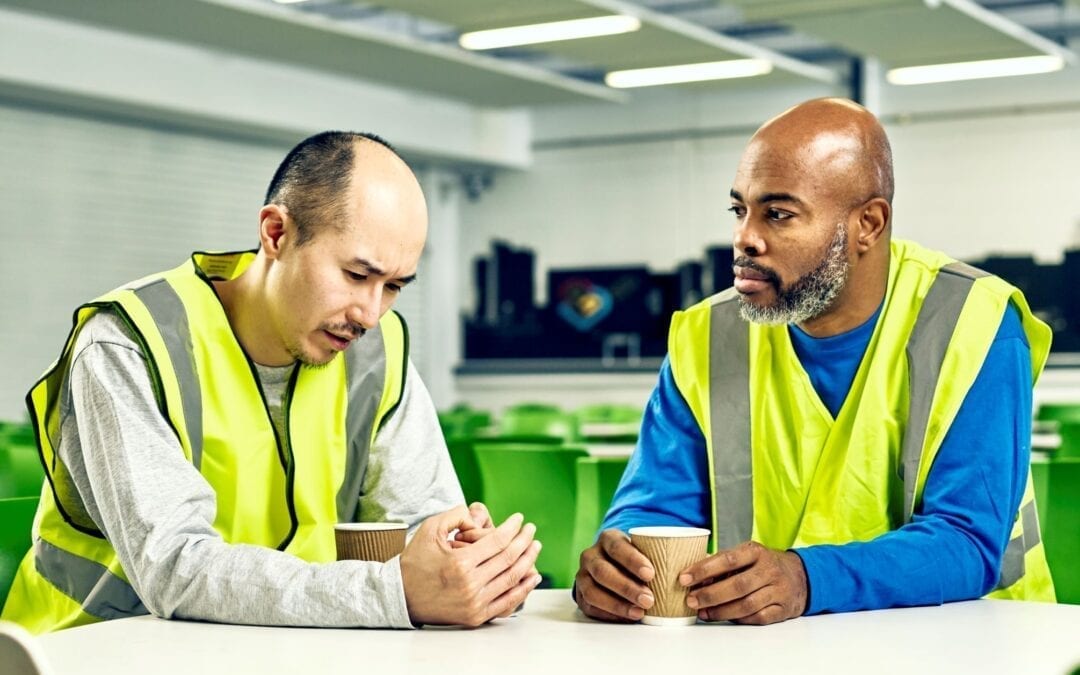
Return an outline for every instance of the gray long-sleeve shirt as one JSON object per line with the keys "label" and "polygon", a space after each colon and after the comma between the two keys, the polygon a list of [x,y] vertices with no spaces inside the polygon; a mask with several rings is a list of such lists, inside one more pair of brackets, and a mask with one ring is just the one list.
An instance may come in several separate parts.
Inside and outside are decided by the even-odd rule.
{"label": "gray long-sleeve shirt", "polygon": [[[264,625],[410,627],[398,557],[384,564],[354,561],[310,563],[284,552],[257,546],[226,543],[213,528],[217,499],[211,486],[185,457],[173,431],[156,406],[144,356],[118,317],[103,311],[89,320],[77,338],[68,386],[61,394],[62,441],[58,453],[70,472],[86,511],[115,549],[127,577],[147,609],[157,616]],[[410,362],[401,404],[377,435],[371,448],[359,519],[404,521],[414,529],[421,520],[463,502],[463,496],[451,464],[428,392]],[[279,409],[289,366],[280,369],[259,367],[266,399]]]}

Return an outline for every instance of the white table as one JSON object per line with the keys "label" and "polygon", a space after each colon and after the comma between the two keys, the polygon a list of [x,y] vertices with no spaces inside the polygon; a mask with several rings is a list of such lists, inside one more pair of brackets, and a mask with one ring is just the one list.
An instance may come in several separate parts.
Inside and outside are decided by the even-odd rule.
{"label": "white table", "polygon": [[977,601],[931,607],[806,617],[766,627],[719,624],[678,628],[601,624],[580,616],[565,589],[533,592],[522,614],[475,630],[427,628],[415,631],[302,629],[232,626],[163,620],[147,617],[106,622],[45,635],[39,639],[57,675],[145,673],[215,675],[295,673],[338,674],[456,673],[512,675],[635,674],[664,675],[706,673],[858,673],[911,675],[977,673],[1063,674],[1080,665],[1080,606],[994,601]]}

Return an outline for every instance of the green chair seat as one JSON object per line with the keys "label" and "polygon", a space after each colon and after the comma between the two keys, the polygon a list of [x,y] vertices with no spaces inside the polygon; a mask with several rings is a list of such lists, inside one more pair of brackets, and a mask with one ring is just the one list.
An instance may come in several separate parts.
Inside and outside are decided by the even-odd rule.
{"label": "green chair seat", "polygon": [[31,530],[38,503],[38,496],[30,497],[0,499],[0,608],[4,604],[19,564],[31,546]]}

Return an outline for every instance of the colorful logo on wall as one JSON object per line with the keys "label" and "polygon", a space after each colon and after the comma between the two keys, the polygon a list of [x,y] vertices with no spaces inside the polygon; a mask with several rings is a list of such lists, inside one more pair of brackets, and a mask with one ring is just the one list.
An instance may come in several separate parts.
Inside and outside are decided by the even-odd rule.
{"label": "colorful logo on wall", "polygon": [[559,286],[556,314],[577,330],[583,332],[589,331],[612,312],[614,303],[613,296],[609,290],[586,279],[569,279]]}

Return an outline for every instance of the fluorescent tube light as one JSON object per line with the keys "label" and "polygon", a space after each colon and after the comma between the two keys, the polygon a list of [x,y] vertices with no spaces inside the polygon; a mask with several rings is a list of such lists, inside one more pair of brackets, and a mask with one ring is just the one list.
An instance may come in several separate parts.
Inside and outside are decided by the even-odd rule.
{"label": "fluorescent tube light", "polygon": [[275,0],[273,1],[279,4],[297,4],[308,1],[306,0]]}
{"label": "fluorescent tube light", "polygon": [[764,59],[735,59],[731,60],[608,72],[605,78],[605,84],[615,88],[629,88],[757,76],[767,74],[773,70],[772,62]]}
{"label": "fluorescent tube light", "polygon": [[591,18],[526,25],[471,32],[462,34],[459,39],[460,47],[471,50],[480,50],[611,35],[632,32],[640,29],[642,23],[636,17],[620,15],[611,15]]}
{"label": "fluorescent tube light", "polygon": [[911,85],[977,79],[1046,73],[1062,69],[1064,65],[1063,57],[1055,55],[1041,55],[1035,56],[942,64],[898,68],[887,71],[886,78],[888,82],[895,85]]}

